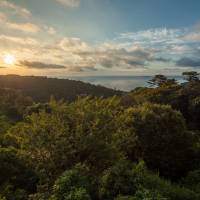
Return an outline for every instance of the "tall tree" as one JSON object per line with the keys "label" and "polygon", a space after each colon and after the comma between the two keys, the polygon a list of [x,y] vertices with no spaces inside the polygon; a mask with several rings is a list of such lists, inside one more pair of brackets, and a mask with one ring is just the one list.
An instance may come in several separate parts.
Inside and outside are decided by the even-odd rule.
{"label": "tall tree", "polygon": [[147,82],[149,85],[150,83],[150,86],[156,87],[167,86],[176,85],[177,83],[175,79],[169,79],[165,76],[161,74],[157,74],[159,75],[155,75],[152,79]]}
{"label": "tall tree", "polygon": [[182,74],[184,77],[184,79],[190,82],[193,81],[198,81],[199,79],[199,73],[198,73],[195,71],[190,71],[186,72],[183,72]]}

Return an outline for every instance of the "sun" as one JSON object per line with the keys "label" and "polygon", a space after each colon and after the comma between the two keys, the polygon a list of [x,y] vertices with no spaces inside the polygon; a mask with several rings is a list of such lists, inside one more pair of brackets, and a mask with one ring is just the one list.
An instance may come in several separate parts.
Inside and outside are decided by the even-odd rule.
{"label": "sun", "polygon": [[15,62],[15,56],[11,54],[6,54],[5,56],[4,54],[3,60],[5,64],[9,65],[13,65]]}

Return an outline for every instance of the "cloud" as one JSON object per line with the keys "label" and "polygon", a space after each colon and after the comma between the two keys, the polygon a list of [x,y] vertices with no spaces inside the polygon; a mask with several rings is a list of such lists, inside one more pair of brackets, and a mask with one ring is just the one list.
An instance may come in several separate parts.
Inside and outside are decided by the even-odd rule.
{"label": "cloud", "polygon": [[78,7],[80,4],[80,0],[56,0],[57,2],[67,7],[72,7],[70,8]]}
{"label": "cloud", "polygon": [[10,22],[6,23],[6,24],[9,28],[25,32],[33,33],[37,33],[40,29],[37,25],[30,23],[23,23],[19,24],[15,23],[8,23]]}
{"label": "cloud", "polygon": [[14,45],[23,45],[28,46],[26,45],[34,46],[39,45],[38,41],[35,40],[35,39],[28,37],[22,37],[24,38],[10,36],[2,35],[0,35],[0,44],[3,46],[12,45],[14,48]]}
{"label": "cloud", "polygon": [[51,35],[55,35],[56,34],[56,30],[52,27],[47,27],[47,33]]}
{"label": "cloud", "polygon": [[200,67],[200,59],[196,58],[190,58],[184,57],[180,59],[176,62],[177,67],[178,66],[185,67],[196,67],[196,68]]}
{"label": "cloud", "polygon": [[170,62],[172,60],[168,58],[158,57],[156,57],[151,59],[158,62]]}
{"label": "cloud", "polygon": [[[130,70],[138,68],[145,68],[148,62],[159,58],[154,58],[154,50],[152,49],[142,48],[138,46],[133,48],[119,48],[118,46],[110,45],[104,45],[92,46],[78,38],[68,38],[66,37],[56,43],[56,46],[46,47],[49,52],[51,48],[53,52],[57,51],[65,55],[59,59],[65,59],[66,61],[66,65],[70,65],[74,68],[76,67],[81,69],[80,71],[88,66],[89,66],[89,69],[93,69],[90,67],[93,66],[95,70],[100,69],[109,69],[114,68],[119,70],[124,69],[128,69]],[[162,62],[166,61],[163,57]]]}
{"label": "cloud", "polygon": [[146,64],[146,62],[151,60],[153,58],[151,52],[141,48],[137,48],[133,50],[128,50],[123,48],[117,49],[102,49],[102,47],[99,49],[93,49],[92,51],[80,52],[76,52],[81,58],[90,61],[97,66],[100,66],[104,68],[117,68],[126,69],[143,68]]}
{"label": "cloud", "polygon": [[145,44],[146,42],[150,42],[150,44],[154,44],[166,42],[177,42],[179,41],[179,37],[184,33],[184,30],[178,29],[177,29],[158,28],[154,29],[150,29],[143,31],[133,32],[119,34],[121,35],[116,39],[121,40],[130,40],[134,42],[138,42],[142,44]]}
{"label": "cloud", "polygon": [[171,54],[179,55],[179,54],[181,55],[186,54],[192,52],[194,48],[193,45],[182,43],[184,44],[174,44],[170,46],[168,46],[168,50],[170,53]]}
{"label": "cloud", "polygon": [[183,39],[187,41],[200,41],[200,31],[196,32],[192,32],[185,35],[184,35]]}
{"label": "cloud", "polygon": [[58,47],[65,51],[76,52],[85,51],[89,50],[89,45],[86,43],[80,40],[82,39],[78,38],[68,38],[66,37],[64,38],[60,41],[58,43]]}
{"label": "cloud", "polygon": [[72,67],[68,67],[67,70],[69,72],[85,72],[98,71],[98,69],[97,69],[93,66],[70,66]]}
{"label": "cloud", "polygon": [[[160,70],[160,73],[167,71],[168,64],[170,61],[170,68],[179,69],[185,69],[181,67],[199,67],[199,60],[194,58],[199,56],[200,48],[200,43],[182,39],[190,32],[179,29],[149,29],[151,30],[141,31],[133,33],[124,33],[114,39],[105,41],[106,42],[90,44],[79,38],[67,37],[59,38],[59,34],[57,37],[51,37],[51,40],[38,41],[30,37],[25,37],[25,38],[2,35],[0,35],[0,42],[1,46],[7,48],[8,45],[12,51],[18,51],[17,56],[20,61],[20,65],[25,67],[28,69],[56,69],[61,71],[76,72],[114,71],[119,72],[123,71],[127,73],[129,71],[153,71]],[[47,34],[47,38],[56,33],[56,31],[53,27],[45,26],[41,29]],[[2,19],[6,18],[2,14]]]}
{"label": "cloud", "polygon": [[21,31],[31,33],[36,33],[40,30],[39,26],[36,25],[32,23],[14,23],[9,20],[6,14],[5,14],[1,12],[0,13],[0,25],[4,27],[8,27],[7,28]]}
{"label": "cloud", "polygon": [[89,66],[82,63],[74,64],[75,65],[71,64],[65,65],[51,64],[43,62],[30,61],[24,60],[23,61],[19,61],[18,66],[22,66],[31,69],[40,69],[38,70],[47,69],[65,69],[70,72],[78,72],[93,71],[97,71],[97,69],[93,66]]}
{"label": "cloud", "polygon": [[173,29],[161,28],[157,28],[155,29],[151,29],[142,31],[127,33],[123,33],[119,35],[119,36],[115,38],[114,42],[119,44],[121,46],[127,47],[129,48],[137,46],[147,49],[151,49],[151,51],[154,50],[155,56],[159,58],[159,57],[166,58],[167,56],[167,59],[174,56],[178,54],[189,53],[190,53],[193,48],[194,44],[190,43],[189,42],[184,40],[184,36],[189,33],[187,29]]}
{"label": "cloud", "polygon": [[1,0],[0,3],[0,8],[8,9],[12,11],[12,14],[16,14],[21,16],[27,18],[31,16],[31,12],[25,8],[19,6],[15,4],[5,0]]}
{"label": "cloud", "polygon": [[143,49],[137,49],[130,51],[129,51],[125,49],[113,49],[111,50],[106,50],[101,56],[97,56],[97,60],[103,67],[108,68],[116,67],[127,68],[140,68],[144,67],[146,61],[150,60],[151,56],[151,53],[146,51]]}
{"label": "cloud", "polygon": [[3,13],[0,12],[0,23],[5,22],[7,20],[7,16]]}
{"label": "cloud", "polygon": [[23,60],[25,61],[21,61],[20,60],[19,65],[22,66],[29,68],[40,69],[65,69],[66,67],[62,65],[53,64],[49,64],[41,62],[29,61]]}

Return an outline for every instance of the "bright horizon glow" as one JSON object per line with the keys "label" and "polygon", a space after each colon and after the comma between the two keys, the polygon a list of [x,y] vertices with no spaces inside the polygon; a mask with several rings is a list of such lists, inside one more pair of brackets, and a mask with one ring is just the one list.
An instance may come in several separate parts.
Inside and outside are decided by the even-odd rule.
{"label": "bright horizon glow", "polygon": [[16,59],[14,55],[10,54],[5,54],[3,58],[3,60],[4,64],[9,65],[13,65],[14,64]]}

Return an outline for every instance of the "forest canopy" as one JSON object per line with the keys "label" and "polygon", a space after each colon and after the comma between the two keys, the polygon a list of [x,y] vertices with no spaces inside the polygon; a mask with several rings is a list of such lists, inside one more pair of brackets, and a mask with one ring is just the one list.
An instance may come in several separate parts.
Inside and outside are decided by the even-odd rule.
{"label": "forest canopy", "polygon": [[[44,78],[30,78],[0,76],[0,190],[0,200],[148,200],[200,200],[200,81],[197,73],[192,72],[183,74],[187,81],[181,85],[175,79],[169,79],[162,75],[157,75],[150,80],[151,87],[145,87],[137,88],[128,93],[121,92],[78,82],[73,82],[73,86],[66,84],[71,82]],[[41,90],[35,90],[41,82],[46,83]],[[43,89],[53,87],[43,95]],[[51,93],[56,96],[50,98]],[[26,79],[27,85],[23,84]],[[64,87],[69,88],[63,91]],[[80,95],[82,92],[87,95]]]}

